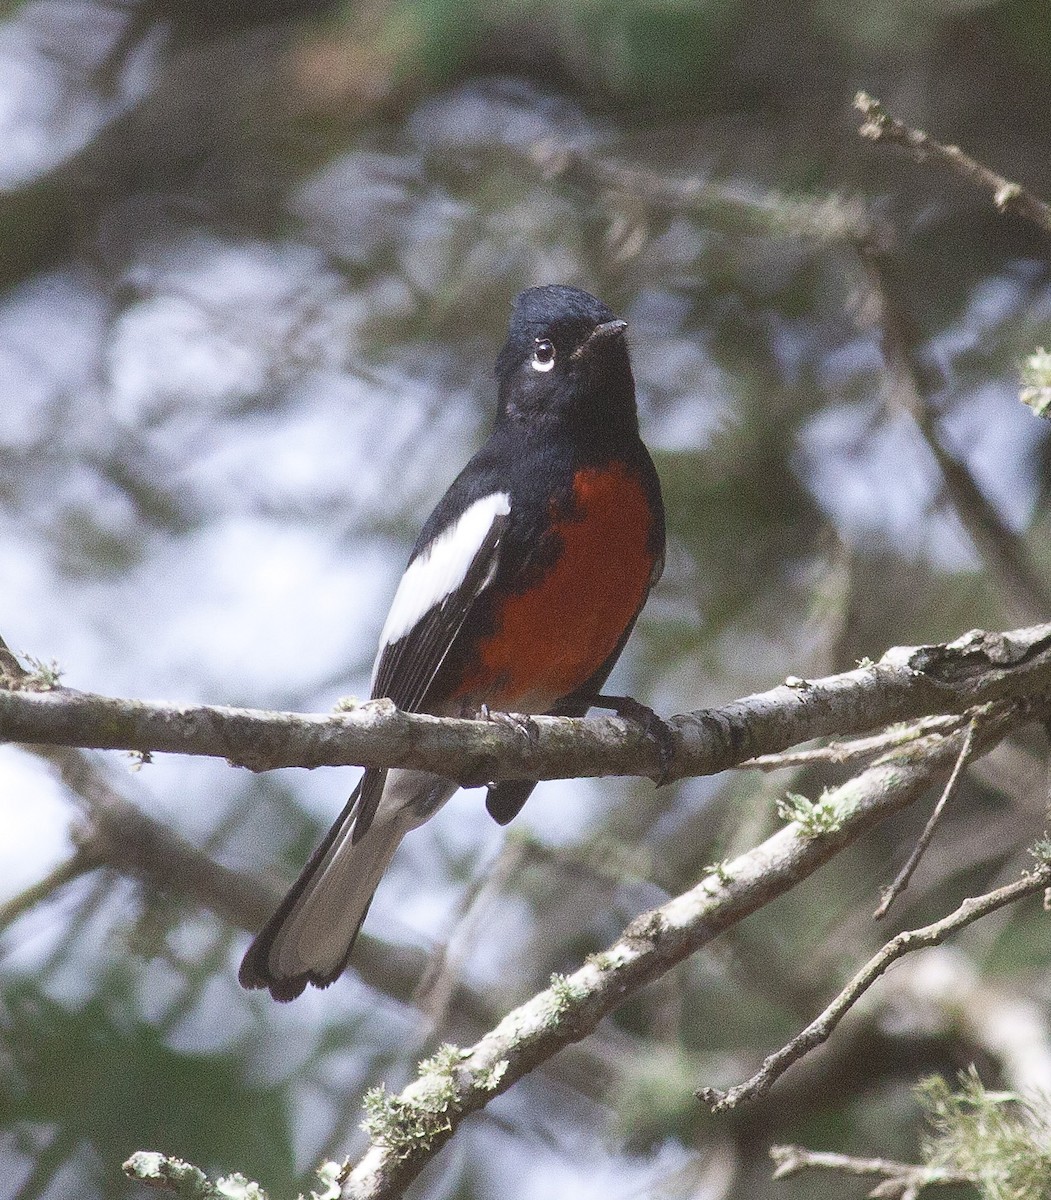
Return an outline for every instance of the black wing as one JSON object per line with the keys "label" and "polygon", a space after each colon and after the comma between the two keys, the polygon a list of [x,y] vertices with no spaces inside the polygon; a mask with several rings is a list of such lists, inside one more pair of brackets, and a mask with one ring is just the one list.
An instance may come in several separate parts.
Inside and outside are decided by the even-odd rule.
{"label": "black wing", "polygon": [[[383,646],[374,671],[373,698],[387,697],[404,711],[417,711],[437,673],[448,655],[473,606],[495,575],[498,566],[501,541],[508,522],[508,513],[498,513],[494,517],[459,584],[419,618],[405,635]],[[362,778],[357,794],[353,841],[358,841],[368,829],[382,795],[385,770],[368,770]]]}

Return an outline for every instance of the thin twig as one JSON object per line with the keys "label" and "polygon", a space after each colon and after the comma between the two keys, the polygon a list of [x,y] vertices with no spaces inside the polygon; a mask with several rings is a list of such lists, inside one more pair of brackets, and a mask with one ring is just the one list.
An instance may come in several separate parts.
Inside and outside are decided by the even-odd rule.
{"label": "thin twig", "polygon": [[869,140],[904,147],[919,162],[934,160],[948,167],[965,179],[991,194],[995,206],[1001,213],[1018,215],[1030,221],[1046,232],[1051,232],[1051,207],[1021,185],[1000,175],[955,146],[941,143],[923,131],[908,126],[886,112],[879,100],[862,91],[855,95],[854,107],[866,117],[858,133]]}
{"label": "thin twig", "polygon": [[788,1178],[809,1169],[827,1170],[858,1177],[881,1176],[887,1181],[900,1185],[898,1189],[890,1190],[883,1188],[870,1194],[884,1197],[899,1197],[903,1200],[909,1195],[916,1195],[922,1187],[959,1185],[975,1182],[969,1175],[944,1167],[905,1163],[879,1158],[858,1158],[838,1153],[813,1151],[797,1145],[776,1145],[770,1147],[769,1154],[776,1164],[773,1179]]}
{"label": "thin twig", "polygon": [[770,771],[811,766],[817,764],[831,764],[838,765],[877,757],[909,742],[933,733],[947,734],[956,731],[968,718],[967,714],[931,716],[904,726],[897,726],[870,737],[831,742],[821,747],[758,756],[740,763],[735,769]]}
{"label": "thin twig", "polygon": [[895,900],[907,886],[914,872],[930,843],[945,806],[953,794],[971,753],[974,734],[979,719],[977,715],[971,720],[955,766],[908,860],[889,887],[883,890],[880,903],[874,912],[874,918],[878,920],[884,918]]}
{"label": "thin twig", "polygon": [[766,1094],[777,1079],[794,1063],[827,1040],[840,1021],[877,979],[898,959],[917,950],[940,944],[948,937],[988,914],[1051,886],[1051,865],[1043,861],[1038,867],[1015,882],[978,897],[968,898],[951,914],[925,927],[903,931],[888,942],[861,968],[827,1008],[819,1016],[782,1048],[766,1058],[759,1071],[746,1081],[726,1091],[710,1088],[701,1088],[696,1094],[715,1111],[723,1111]]}

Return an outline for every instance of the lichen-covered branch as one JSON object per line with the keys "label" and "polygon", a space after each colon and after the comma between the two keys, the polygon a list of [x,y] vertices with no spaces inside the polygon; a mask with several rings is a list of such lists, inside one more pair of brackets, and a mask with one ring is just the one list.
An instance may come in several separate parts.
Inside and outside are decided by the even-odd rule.
{"label": "lichen-covered branch", "polygon": [[256,769],[353,765],[414,768],[434,772],[467,784],[518,778],[542,779],[618,775],[671,779],[720,772],[758,755],[776,753],[811,738],[867,732],[879,726],[940,713],[957,713],[994,700],[1032,698],[1051,692],[1051,623],[1003,633],[972,632],[946,645],[892,648],[877,662],[818,680],[791,679],[772,689],[714,709],[691,712],[668,719],[670,759],[640,724],[618,717],[532,717],[525,732],[518,724],[491,720],[467,720],[403,713],[385,700],[371,701],[332,715],[284,713],[216,706],[190,706],[103,697],[60,688],[42,692],[0,689],[0,739],[14,742],[215,756]]}
{"label": "lichen-covered branch", "polygon": [[[395,1097],[375,1092],[368,1099],[366,1124],[374,1145],[345,1178],[344,1196],[364,1200],[398,1196],[455,1131],[461,1121],[567,1045],[584,1038],[625,999],[752,912],[790,889],[879,821],[918,797],[928,787],[944,779],[958,760],[963,734],[933,735],[883,758],[821,800],[823,819],[806,828],[795,822],[739,858],[725,864],[690,890],[631,923],[616,943],[567,977],[553,977],[550,987],[507,1015],[492,1031],[468,1049],[449,1047],[421,1066],[420,1077]],[[986,719],[974,737],[973,754],[984,754],[1015,726],[1020,716],[1008,705]]]}
{"label": "lichen-covered branch", "polygon": [[266,1194],[258,1184],[237,1173],[212,1179],[199,1168],[178,1158],[151,1151],[137,1151],[122,1165],[125,1175],[152,1188],[170,1192],[184,1200],[266,1200]]}

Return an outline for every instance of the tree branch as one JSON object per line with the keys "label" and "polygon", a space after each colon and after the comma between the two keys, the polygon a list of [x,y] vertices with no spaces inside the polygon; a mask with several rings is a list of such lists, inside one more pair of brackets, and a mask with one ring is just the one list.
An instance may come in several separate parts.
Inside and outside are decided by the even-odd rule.
{"label": "tree branch", "polygon": [[[84,813],[84,826],[76,831],[77,851],[53,873],[0,908],[0,928],[79,873],[104,866],[213,913],[236,928],[255,933],[274,910],[287,885],[229,869],[147,813],[113,784],[87,753],[67,747],[38,746],[26,748],[54,767]],[[352,969],[364,984],[403,1003],[414,1003],[420,980],[427,970],[428,953],[414,946],[387,941],[365,932],[357,941]],[[575,1047],[552,1067],[562,1082],[588,1095],[602,1098],[624,1051],[592,1038],[587,1046]],[[447,1009],[455,1018],[453,1032],[474,1037],[497,1017],[491,1005],[474,989],[457,979],[451,982]]]}
{"label": "tree branch", "polygon": [[964,713],[921,718],[906,725],[899,725],[871,736],[843,741],[833,741],[824,746],[764,755],[744,761],[736,766],[738,770],[754,769],[769,772],[813,766],[817,764],[838,765],[874,758],[892,751],[909,742],[932,733],[948,734],[966,724],[969,719]]}
{"label": "tree branch", "polygon": [[[433,772],[469,785],[504,779],[542,779],[620,775],[659,778],[666,772],[661,746],[637,723],[617,717],[575,718],[533,717],[529,737],[510,722],[445,718],[400,712],[387,700],[370,701],[333,715],[285,713],[215,706],[190,706],[110,698],[59,688],[44,692],[0,690],[0,740],[221,757],[253,769],[355,765],[414,768]],[[998,699],[1021,699],[1051,692],[1051,623],[1003,633],[972,632],[946,645],[892,648],[877,662],[815,681],[795,680],[721,707],[670,717],[670,779],[720,772],[761,754],[775,753],[812,738],[865,732],[879,726],[939,713],[957,713]]]}
{"label": "tree branch", "polygon": [[923,131],[908,126],[886,112],[879,100],[862,91],[855,94],[854,107],[866,117],[859,130],[860,135],[870,140],[898,146],[908,150],[918,162],[933,160],[946,166],[965,179],[991,194],[996,207],[1001,213],[1018,215],[1030,221],[1046,232],[1051,232],[1051,207],[1019,184],[996,173],[954,145],[943,144]]}
{"label": "tree branch", "polygon": [[[890,940],[852,979],[820,1016],[777,1052],[767,1057],[759,1071],[748,1080],[724,1092],[711,1088],[700,1089],[697,1095],[715,1111],[723,1111],[766,1094],[777,1079],[794,1063],[827,1040],[840,1021],[858,1000],[896,960],[916,950],[938,945],[951,935],[990,913],[1051,886],[1051,864],[1042,861],[1034,870],[1013,883],[981,896],[968,898],[951,914],[923,928],[903,931]],[[969,730],[956,762],[963,761]]]}
{"label": "tree branch", "polygon": [[[209,910],[234,927],[255,933],[272,913],[285,889],[283,884],[269,882],[227,868],[144,811],[110,782],[87,755],[70,747],[33,747],[33,751],[54,767],[83,810],[86,827],[77,833],[78,850],[65,866],[71,878],[81,870],[104,866]],[[364,983],[404,1002],[409,1002],[426,964],[426,955],[416,948],[400,946],[363,933],[356,948],[354,969]],[[468,1026],[482,1027],[492,1019],[492,1011],[474,991],[459,987],[454,1002],[458,1014]],[[58,887],[67,880],[51,877],[21,895],[25,897],[49,883]],[[6,905],[2,915],[10,920],[22,910],[8,914]]]}
{"label": "tree branch", "polygon": [[[881,346],[891,380],[892,399],[911,416],[941,472],[945,493],[978,552],[997,584],[1012,620],[1039,621],[1051,608],[1051,592],[1035,567],[1021,539],[1006,525],[965,464],[945,446],[934,414],[925,396],[924,373],[897,305],[893,301],[885,254],[870,238],[853,240],[869,285],[881,337]],[[1020,186],[996,174],[954,146],[946,146],[888,115],[878,100],[859,91],[853,105],[867,117],[859,132],[864,137],[905,147],[921,162],[932,158],[946,164],[972,182],[992,192],[1000,212],[1014,212],[1034,222],[1046,232],[1051,232],[1051,208]]]}
{"label": "tree branch", "polygon": [[977,483],[967,465],[944,446],[936,417],[926,397],[925,376],[900,311],[893,301],[886,256],[865,242],[858,242],[856,248],[868,285],[890,383],[889,400],[905,411],[914,422],[940,472],[945,495],[1002,595],[1009,619],[1033,621],[1042,619],[1051,609],[1051,593],[1033,563],[1023,542],[1006,524]]}
{"label": "tree branch", "polygon": [[26,912],[49,898],[68,883],[98,868],[101,862],[89,845],[79,845],[73,853],[42,878],[0,905],[0,931],[5,929]]}
{"label": "tree branch", "polygon": [[[394,1097],[379,1091],[366,1099],[366,1121],[374,1145],[344,1179],[344,1197],[366,1200],[397,1196],[451,1137],[461,1121],[567,1045],[585,1037],[626,998],[757,909],[790,889],[879,821],[910,802],[950,771],[958,756],[962,734],[944,738],[934,735],[878,762],[825,798],[839,816],[838,823],[815,835],[794,822],[751,851],[724,865],[689,891],[633,921],[615,944],[568,977],[553,977],[550,987],[507,1015],[496,1028],[467,1050],[448,1047],[421,1067],[420,1078]],[[1005,708],[985,722],[975,736],[975,753],[985,753],[1010,730],[1019,715]]]}
{"label": "tree branch", "polygon": [[[155,1189],[169,1191],[184,1200],[267,1200],[266,1193],[254,1182],[237,1173],[212,1179],[201,1169],[178,1158],[153,1152],[138,1151],[125,1161],[122,1168],[126,1176]],[[328,1190],[316,1199],[324,1197],[338,1200],[338,1191]]]}

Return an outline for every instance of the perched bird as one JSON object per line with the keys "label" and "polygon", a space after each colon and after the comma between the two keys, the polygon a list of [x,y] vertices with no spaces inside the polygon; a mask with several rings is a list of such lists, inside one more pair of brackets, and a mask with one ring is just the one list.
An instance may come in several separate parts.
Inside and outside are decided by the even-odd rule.
{"label": "perched bird", "polygon": [[[487,710],[526,714],[583,715],[598,696],[664,563],[665,526],[659,481],[638,429],[634,383],[622,322],[596,297],[571,286],[543,286],[524,291],[513,304],[507,341],[497,358],[498,408],[492,434],[451,485],[422,529],[383,626],[371,686],[372,697],[388,697],[402,710],[463,717]],[[309,984],[326,987],[343,972],[375,889],[403,836],[433,815],[458,788],[453,781],[411,769],[367,769],[344,810],[245,956],[238,977],[246,988],[268,988],[276,1000],[293,1000]],[[508,823],[520,810],[536,783],[511,781],[489,786],[486,807],[498,824]]]}

